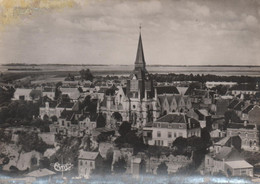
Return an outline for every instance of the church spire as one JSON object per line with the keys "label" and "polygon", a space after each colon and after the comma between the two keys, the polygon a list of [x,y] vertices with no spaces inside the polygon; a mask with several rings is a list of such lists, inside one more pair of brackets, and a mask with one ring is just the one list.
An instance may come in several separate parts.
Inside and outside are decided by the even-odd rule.
{"label": "church spire", "polygon": [[138,45],[136,58],[135,63],[135,69],[139,68],[144,69],[145,69],[145,65],[146,65],[144,57],[143,48],[142,42],[141,31],[141,24],[140,26],[140,32]]}

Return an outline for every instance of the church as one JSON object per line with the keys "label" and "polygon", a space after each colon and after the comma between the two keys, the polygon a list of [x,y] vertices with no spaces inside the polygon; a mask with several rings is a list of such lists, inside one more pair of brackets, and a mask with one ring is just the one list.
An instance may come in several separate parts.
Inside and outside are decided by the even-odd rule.
{"label": "church", "polygon": [[[176,87],[172,86],[168,86],[164,93],[160,92],[158,95],[157,90],[153,83],[153,80],[147,70],[146,65],[143,48],[141,32],[140,32],[137,51],[136,58],[133,70],[128,78],[126,87],[116,87],[116,93],[108,93],[105,95],[103,100],[98,102],[97,108],[97,112],[102,113],[106,118],[107,125],[112,122],[115,115],[120,116],[121,121],[127,121],[131,123],[135,127],[139,128],[145,126],[149,122],[154,122],[157,118],[170,112],[175,112],[180,110],[178,106],[179,102],[182,107],[182,110],[191,108],[191,102],[185,97],[179,93]],[[171,91],[171,94],[166,92]]]}

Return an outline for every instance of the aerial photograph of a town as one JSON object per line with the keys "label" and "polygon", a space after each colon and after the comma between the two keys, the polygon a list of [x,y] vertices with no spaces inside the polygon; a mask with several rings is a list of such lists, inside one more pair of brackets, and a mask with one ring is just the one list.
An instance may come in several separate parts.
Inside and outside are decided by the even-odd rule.
{"label": "aerial photograph of a town", "polygon": [[227,183],[231,184],[260,183],[260,1],[254,0],[0,0],[0,184],[112,184],[218,184]]}

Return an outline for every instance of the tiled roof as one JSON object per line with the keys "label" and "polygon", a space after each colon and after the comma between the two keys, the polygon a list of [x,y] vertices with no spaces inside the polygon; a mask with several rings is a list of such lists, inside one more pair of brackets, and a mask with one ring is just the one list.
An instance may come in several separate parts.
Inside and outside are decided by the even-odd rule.
{"label": "tiled roof", "polygon": [[79,156],[78,157],[79,159],[94,160],[98,157],[99,153],[100,152],[92,152],[81,150],[79,152]]}
{"label": "tiled roof", "polygon": [[248,105],[242,112],[246,114],[253,109],[254,105]]}
{"label": "tiled roof", "polygon": [[164,94],[179,94],[179,93],[178,89],[174,86],[161,86],[159,87],[160,86],[156,87],[157,91],[157,93],[158,95],[166,93]]}
{"label": "tiled roof", "polygon": [[238,103],[234,108],[234,110],[238,110],[241,111],[244,107],[245,104],[244,101],[242,101]]}
{"label": "tiled roof", "polygon": [[231,123],[229,124],[228,124],[227,128],[238,129],[254,129],[255,127],[255,125],[249,124],[248,123],[245,127],[243,123]]}
{"label": "tiled roof", "polygon": [[223,138],[214,144],[216,145],[227,146],[226,143],[229,141],[230,137],[225,137]]}
{"label": "tiled roof", "polygon": [[236,161],[229,161],[224,163],[226,164],[232,168],[234,169],[245,168],[253,168],[253,166],[244,160],[240,160]]}
{"label": "tiled roof", "polygon": [[176,123],[186,123],[185,116],[181,114],[168,114],[156,120],[157,122],[161,122]]}
{"label": "tiled roof", "polygon": [[27,94],[31,92],[32,90],[32,89],[18,88],[17,88],[15,92],[15,93],[22,94]]}
{"label": "tiled roof", "polygon": [[251,84],[240,84],[235,86],[234,86],[229,90],[233,90],[248,91],[258,91],[256,88],[256,86]]}
{"label": "tiled roof", "polygon": [[164,123],[162,122],[171,123],[175,123],[173,124],[178,123],[184,124],[187,125],[182,128],[186,128],[188,129],[193,128],[199,128],[200,126],[200,124],[196,119],[188,117],[187,115],[183,114],[173,113],[169,113],[171,114],[168,114],[158,119],[157,119],[155,123]]}
{"label": "tiled roof", "polygon": [[232,100],[228,107],[228,108],[233,109],[239,102],[239,100],[235,99],[233,100]]}
{"label": "tiled roof", "polygon": [[232,147],[227,147],[225,146],[221,148],[220,152],[215,155],[215,158],[219,160],[224,160],[222,159],[229,160],[240,160],[241,158],[240,154],[236,149]]}

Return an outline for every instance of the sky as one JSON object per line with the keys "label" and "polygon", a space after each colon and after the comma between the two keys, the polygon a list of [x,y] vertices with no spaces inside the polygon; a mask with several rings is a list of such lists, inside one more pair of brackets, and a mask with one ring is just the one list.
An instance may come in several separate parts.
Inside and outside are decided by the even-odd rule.
{"label": "sky", "polygon": [[129,0],[0,0],[0,64],[15,63],[42,64],[120,64],[124,65],[133,64],[135,60],[139,33],[139,24],[143,25],[141,31],[142,35],[145,59],[148,66],[157,64],[164,65],[260,65],[260,1],[253,0]]}

